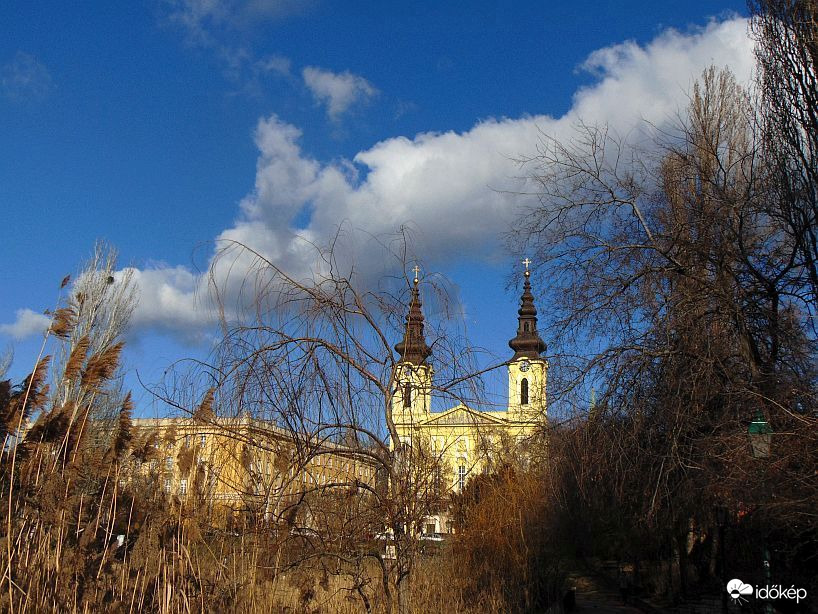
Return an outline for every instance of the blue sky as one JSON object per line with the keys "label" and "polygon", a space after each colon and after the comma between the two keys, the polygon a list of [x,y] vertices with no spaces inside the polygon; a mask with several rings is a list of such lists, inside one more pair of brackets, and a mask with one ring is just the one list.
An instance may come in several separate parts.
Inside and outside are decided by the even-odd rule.
{"label": "blue sky", "polygon": [[[578,119],[609,124],[624,134],[647,121],[659,128],[672,120],[693,80],[707,64],[730,65],[740,79],[749,80],[752,61],[741,1],[544,3],[432,2],[333,2],[318,0],[150,0],[127,3],[4,2],[0,8],[0,197],[3,219],[0,346],[14,346],[13,379],[29,370],[36,356],[37,313],[53,306],[59,281],[78,267],[101,237],[119,248],[121,265],[135,267],[143,296],[129,336],[128,369],[151,383],[171,360],[205,351],[195,341],[209,323],[195,311],[202,301],[200,271],[208,267],[216,238],[243,239],[292,271],[307,267],[296,234],[321,242],[342,222],[356,232],[384,236],[405,223],[416,229],[416,249],[428,269],[443,272],[456,284],[474,341],[501,354],[514,331],[518,291],[505,289],[516,262],[500,239],[522,202],[502,192],[524,188],[512,158],[535,152],[540,131],[564,138]],[[352,257],[373,275],[382,272],[366,241],[358,241]]]}

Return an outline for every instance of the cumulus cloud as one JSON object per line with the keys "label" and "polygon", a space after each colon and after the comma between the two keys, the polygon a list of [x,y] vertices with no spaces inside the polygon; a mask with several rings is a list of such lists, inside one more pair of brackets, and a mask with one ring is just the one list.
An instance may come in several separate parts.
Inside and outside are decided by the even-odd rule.
{"label": "cumulus cloud", "polygon": [[137,328],[165,329],[179,333],[185,336],[195,337],[202,328],[214,320],[205,305],[199,304],[198,291],[203,278],[183,267],[163,267],[140,270],[131,268],[133,282],[139,287],[139,302],[133,316],[131,324]]}
{"label": "cumulus cloud", "polygon": [[[415,231],[415,249],[431,265],[467,258],[489,260],[501,255],[500,235],[514,218],[517,203],[511,194],[527,189],[514,157],[535,153],[541,132],[562,140],[570,137],[577,122],[606,124],[623,136],[649,124],[664,129],[686,105],[688,88],[708,65],[729,66],[741,81],[749,82],[753,64],[752,44],[748,38],[745,19],[714,22],[699,31],[684,33],[667,31],[645,46],[627,42],[596,51],[583,66],[594,73],[596,80],[576,93],[571,110],[557,119],[548,115],[482,120],[466,132],[431,132],[385,139],[356,154],[353,159],[327,163],[315,159],[299,147],[300,130],[273,115],[259,121],[254,135],[259,154],[254,188],[241,203],[236,223],[217,236],[217,246],[233,240],[248,245],[289,272],[309,271],[315,254],[307,246],[328,242],[341,226],[356,234],[347,257],[360,270],[384,265],[378,242],[357,239],[389,235],[408,223]],[[204,295],[208,281],[179,267],[140,272],[143,299],[137,309],[136,324],[144,326],[195,327],[209,320],[194,309],[195,297]],[[317,91],[322,91],[330,115],[343,113],[356,98],[356,78],[313,69],[308,73]],[[225,293],[239,293],[243,286],[232,286],[225,280],[249,262],[218,259],[210,279],[223,286]]]}
{"label": "cumulus cloud", "polygon": [[31,336],[44,333],[50,327],[51,319],[43,314],[35,312],[27,308],[16,310],[16,317],[13,323],[0,325],[0,333],[11,337],[17,340],[21,340]]}
{"label": "cumulus cloud", "polygon": [[364,78],[346,71],[342,73],[336,73],[313,66],[303,68],[302,75],[305,84],[312,94],[317,103],[325,105],[330,119],[336,121],[354,105],[369,102],[379,91]]}
{"label": "cumulus cloud", "polygon": [[47,68],[32,55],[19,50],[12,59],[0,67],[0,94],[9,99],[17,101],[36,100],[44,98],[52,88],[53,84],[52,78]]}
{"label": "cumulus cloud", "polygon": [[600,118],[612,125],[628,129],[635,123],[644,120],[655,125],[666,124],[673,119],[678,111],[686,106],[690,89],[706,67],[713,65],[720,68],[728,65],[740,82],[749,83],[754,66],[752,43],[748,36],[746,19],[736,18],[725,22],[713,22],[703,30],[687,34],[671,29],[664,32],[644,47],[632,42],[614,45],[593,52],[582,65],[583,69],[598,77],[598,81],[580,90],[575,97],[574,105],[569,114],[577,117],[595,119]]}

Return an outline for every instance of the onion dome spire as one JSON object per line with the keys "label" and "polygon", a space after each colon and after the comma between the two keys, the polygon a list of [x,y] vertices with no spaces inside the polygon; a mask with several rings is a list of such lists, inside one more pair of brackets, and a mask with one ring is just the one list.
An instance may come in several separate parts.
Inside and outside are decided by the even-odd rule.
{"label": "onion dome spire", "polygon": [[534,297],[531,290],[529,265],[531,261],[527,258],[522,262],[525,266],[523,293],[521,297],[521,306],[518,312],[518,326],[517,335],[509,341],[509,347],[515,351],[512,361],[521,358],[539,359],[542,352],[546,351],[546,344],[537,333],[537,312],[534,302]]}
{"label": "onion dome spire", "polygon": [[418,287],[419,281],[418,277],[419,267],[415,266],[413,270],[415,274],[411,296],[409,312],[406,317],[406,327],[403,340],[394,346],[402,361],[418,365],[422,365],[432,352],[425,342],[424,333],[424,319],[421,309],[422,305]]}

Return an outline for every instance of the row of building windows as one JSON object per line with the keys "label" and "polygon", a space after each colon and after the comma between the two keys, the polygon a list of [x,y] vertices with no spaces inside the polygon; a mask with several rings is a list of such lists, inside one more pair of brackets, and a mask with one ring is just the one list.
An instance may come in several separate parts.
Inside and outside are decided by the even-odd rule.
{"label": "row of building windows", "polygon": [[[301,483],[306,484],[323,485],[331,483],[340,476],[322,473],[314,474],[303,470],[301,478]],[[458,464],[456,478],[456,486],[459,491],[463,491],[466,485],[467,477],[469,472],[465,463],[464,459],[460,459],[460,464]],[[186,495],[188,492],[188,478],[181,478],[178,483],[178,495]],[[374,476],[374,470],[370,467],[362,468],[358,469],[358,476],[362,478]],[[169,494],[173,492],[174,479],[168,476],[164,480],[164,491]],[[166,457],[166,464],[169,469],[172,468],[173,461],[172,457]],[[295,476],[295,467],[291,467],[289,473],[291,478]],[[216,476],[213,472],[210,478],[215,480]],[[436,483],[440,481],[439,474],[436,479]],[[440,488],[439,482],[435,487]]]}
{"label": "row of building windows", "polygon": [[[336,464],[339,469],[343,467],[342,473],[336,474],[319,472],[315,473],[307,470],[301,471],[303,483],[319,484],[323,485],[339,479],[354,478],[365,480],[373,478],[375,474],[374,468],[365,466],[355,466],[351,475],[345,475],[348,471],[349,463],[342,463],[340,461]],[[259,464],[257,474],[264,472],[269,478],[272,474],[272,463],[266,463],[262,468]],[[174,458],[168,455],[165,459],[165,466],[168,471],[174,471]],[[169,494],[172,490],[173,478],[165,477],[164,490]],[[179,494],[187,494],[187,479],[180,479]],[[297,467],[291,466],[288,473],[290,478],[295,478]],[[331,458],[325,461],[324,467],[333,467],[333,459]],[[154,459],[150,465],[151,469],[156,469],[157,463]]]}
{"label": "row of building windows", "polygon": [[[341,462],[341,459],[334,460],[331,456],[322,460],[322,456],[317,456],[312,463],[315,467],[336,468],[345,474],[349,472],[352,467],[352,477],[367,478],[374,477],[375,472],[374,468],[356,463]],[[269,460],[265,462],[260,461],[252,467],[258,473],[263,473],[269,476],[272,473],[273,463]],[[173,470],[174,466],[174,456],[167,456],[165,459],[165,466],[167,470]],[[152,470],[157,468],[157,461],[153,460],[149,463]],[[296,470],[296,466],[291,466],[289,473],[292,478]]]}
{"label": "row of building windows", "polygon": [[[185,448],[191,447],[191,443],[197,439],[198,445],[202,448],[206,447],[207,439],[207,434],[194,435],[188,434],[184,436],[183,443]],[[170,450],[175,448],[177,444],[176,440],[172,439],[165,439],[165,448]],[[161,442],[158,438],[153,445],[155,449],[159,450],[161,446]]]}
{"label": "row of building windows", "polygon": [[[307,484],[322,485],[329,484],[338,479],[338,476],[323,474],[314,474],[306,472],[302,472],[302,483]],[[178,494],[185,495],[188,491],[188,479],[184,478],[179,480],[179,485]],[[164,489],[166,493],[170,494],[173,490],[174,479],[167,476],[164,480]],[[359,477],[363,478],[367,477],[362,469],[359,473]],[[295,474],[291,469],[291,477]]]}

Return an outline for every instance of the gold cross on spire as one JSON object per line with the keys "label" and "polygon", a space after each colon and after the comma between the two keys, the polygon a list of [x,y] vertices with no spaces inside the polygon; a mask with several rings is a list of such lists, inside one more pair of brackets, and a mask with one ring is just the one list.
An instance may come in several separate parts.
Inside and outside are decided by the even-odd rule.
{"label": "gold cross on spire", "polygon": [[418,277],[420,269],[418,265],[417,264],[413,267],[412,271],[414,272],[414,282],[416,285],[419,281]]}
{"label": "gold cross on spire", "polygon": [[531,264],[531,260],[527,257],[521,262],[525,265],[525,275],[527,278],[530,274],[529,269],[529,265]]}

